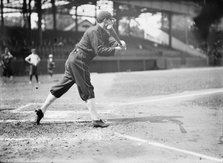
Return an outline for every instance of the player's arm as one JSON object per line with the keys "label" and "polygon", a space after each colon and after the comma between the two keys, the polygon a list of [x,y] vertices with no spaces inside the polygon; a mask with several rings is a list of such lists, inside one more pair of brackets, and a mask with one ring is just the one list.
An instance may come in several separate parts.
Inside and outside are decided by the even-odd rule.
{"label": "player's arm", "polygon": [[113,54],[118,55],[123,54],[123,50],[124,51],[127,49],[125,41],[121,40],[120,41],[122,45],[120,46],[118,42],[112,37],[110,37],[109,40],[110,45],[115,47],[115,53]]}
{"label": "player's arm", "polygon": [[92,47],[93,48],[95,53],[100,56],[113,56],[115,52],[115,47],[108,47],[104,46],[104,41],[97,32],[98,31],[92,31],[89,35],[90,42]]}
{"label": "player's arm", "polygon": [[31,61],[31,59],[30,55],[26,57],[25,60],[27,63],[31,64],[30,59]]}
{"label": "player's arm", "polygon": [[109,44],[112,48],[113,47],[119,46],[118,42],[112,37],[110,35],[109,40]]}
{"label": "player's arm", "polygon": [[123,54],[123,51],[127,49],[125,41],[121,40],[120,41],[122,45],[120,46],[118,42],[114,39],[115,38],[110,35],[109,40],[109,44],[110,46],[115,47],[115,55]]}
{"label": "player's arm", "polygon": [[[113,38],[115,37],[110,36],[109,39],[109,44],[111,47],[115,47],[120,46],[118,42]],[[120,41],[122,45],[122,47],[123,49],[127,49],[126,44],[124,40],[120,40]]]}

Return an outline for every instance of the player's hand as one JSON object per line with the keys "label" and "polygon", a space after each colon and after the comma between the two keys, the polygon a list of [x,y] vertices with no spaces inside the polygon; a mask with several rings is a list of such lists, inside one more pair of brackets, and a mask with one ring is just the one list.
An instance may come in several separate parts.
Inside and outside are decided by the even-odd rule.
{"label": "player's hand", "polygon": [[124,54],[122,53],[126,50],[121,46],[117,46],[116,48],[115,46],[115,55],[119,55]]}
{"label": "player's hand", "polygon": [[120,43],[121,41],[121,47],[123,50],[127,50],[127,47],[125,41],[121,40]]}

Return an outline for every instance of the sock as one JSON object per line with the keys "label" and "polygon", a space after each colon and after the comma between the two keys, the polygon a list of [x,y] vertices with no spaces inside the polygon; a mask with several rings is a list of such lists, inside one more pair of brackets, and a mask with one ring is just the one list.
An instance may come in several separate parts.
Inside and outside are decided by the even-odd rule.
{"label": "sock", "polygon": [[93,97],[92,99],[88,99],[87,102],[87,107],[88,109],[92,120],[99,120],[100,118],[98,114],[97,115],[96,106],[95,100]]}

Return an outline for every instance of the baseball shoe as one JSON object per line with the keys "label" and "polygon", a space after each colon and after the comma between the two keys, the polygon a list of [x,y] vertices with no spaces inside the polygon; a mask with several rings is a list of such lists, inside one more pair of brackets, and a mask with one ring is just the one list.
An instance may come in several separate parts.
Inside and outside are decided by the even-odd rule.
{"label": "baseball shoe", "polygon": [[104,121],[100,119],[101,120],[93,120],[92,123],[93,123],[93,127],[101,127],[102,128],[107,127],[110,125],[104,122]]}
{"label": "baseball shoe", "polygon": [[36,114],[36,118],[35,122],[38,126],[40,124],[40,120],[44,117],[44,115],[41,109],[37,109],[39,110],[35,110]]}

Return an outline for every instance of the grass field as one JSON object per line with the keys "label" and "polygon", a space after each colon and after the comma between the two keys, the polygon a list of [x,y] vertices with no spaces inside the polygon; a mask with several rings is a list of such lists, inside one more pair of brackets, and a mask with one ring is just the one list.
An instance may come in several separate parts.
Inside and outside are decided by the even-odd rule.
{"label": "grass field", "polygon": [[90,119],[85,103],[81,101],[75,85],[62,97],[55,102],[47,111],[41,125],[37,126],[32,123],[35,117],[34,110],[41,106],[49,92],[50,87],[60,80],[63,74],[57,74],[50,80],[48,76],[40,75],[40,80],[41,84],[28,84],[28,77],[15,77],[14,81],[0,87],[0,162],[56,162],[101,163],[172,163],[179,162],[198,163],[223,162],[223,67],[211,68],[183,69],[170,70],[114,73],[92,73],[92,80],[95,90],[98,111],[102,118],[107,120],[110,126],[103,129],[97,128],[93,128]]}

